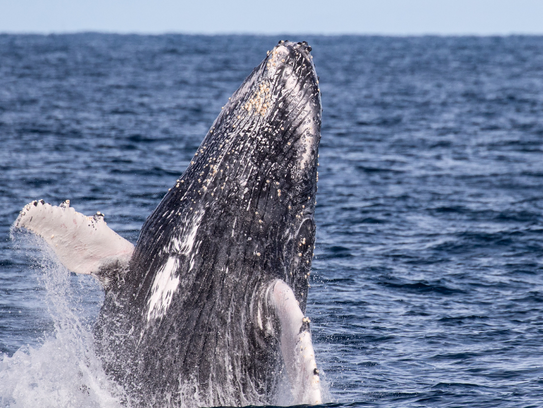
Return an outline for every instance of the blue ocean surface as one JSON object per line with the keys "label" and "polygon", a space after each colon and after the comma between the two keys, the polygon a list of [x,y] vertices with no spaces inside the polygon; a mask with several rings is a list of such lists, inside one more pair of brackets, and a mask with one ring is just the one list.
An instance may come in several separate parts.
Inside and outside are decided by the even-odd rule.
{"label": "blue ocean surface", "polygon": [[[316,217],[317,241],[308,306],[318,365],[325,377],[329,407],[543,407],[543,37],[448,37],[290,36],[293,41],[307,40],[311,45],[322,92],[323,118]],[[57,265],[40,242],[24,234],[10,234],[10,229],[23,205],[37,198],[55,204],[70,198],[73,208],[85,214],[105,213],[109,227],[134,243],[142,224],[182,172],[227,99],[281,37],[259,36],[117,35],[88,33],[68,35],[0,35],[0,401],[3,406],[119,406],[115,386],[106,378],[91,353],[91,328],[104,295],[91,277],[71,275]]]}

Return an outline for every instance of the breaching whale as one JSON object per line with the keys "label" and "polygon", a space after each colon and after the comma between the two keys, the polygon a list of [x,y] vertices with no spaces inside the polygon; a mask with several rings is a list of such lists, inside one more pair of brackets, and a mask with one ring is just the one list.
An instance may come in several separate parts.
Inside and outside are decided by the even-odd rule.
{"label": "breaching whale", "polygon": [[296,405],[321,403],[321,390],[306,310],[309,277],[315,242],[314,215],[318,176],[317,165],[322,111],[318,81],[308,43],[280,41],[230,98],[211,127],[186,170],[144,223],[135,246],[109,229],[101,213],[88,217],[75,211],[68,201],[57,206],[35,201],[25,205],[13,227],[27,229],[43,238],[70,272],[94,275],[102,284],[106,296],[94,329],[96,348],[107,374],[123,387],[127,404],[131,406],[179,406],[259,405],[276,403],[280,382],[288,378]]}

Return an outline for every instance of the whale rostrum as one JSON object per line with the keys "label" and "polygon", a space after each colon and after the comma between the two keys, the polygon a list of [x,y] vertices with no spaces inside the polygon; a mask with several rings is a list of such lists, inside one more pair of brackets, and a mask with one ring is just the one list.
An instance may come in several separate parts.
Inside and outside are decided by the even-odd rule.
{"label": "whale rostrum", "polygon": [[124,388],[129,406],[177,406],[260,405],[276,403],[281,382],[286,378],[295,404],[317,404],[322,402],[320,381],[311,338],[309,318],[305,316],[309,277],[315,242],[314,214],[317,186],[317,164],[322,112],[318,79],[307,43],[281,41],[251,73],[222,109],[187,168],[145,222],[135,246],[109,229],[102,213],[89,217],[76,212],[68,201],[56,207],[38,200],[25,205],[13,227],[27,229],[43,238],[70,272],[94,275],[102,284],[106,296],[94,329],[96,348],[107,374]]}

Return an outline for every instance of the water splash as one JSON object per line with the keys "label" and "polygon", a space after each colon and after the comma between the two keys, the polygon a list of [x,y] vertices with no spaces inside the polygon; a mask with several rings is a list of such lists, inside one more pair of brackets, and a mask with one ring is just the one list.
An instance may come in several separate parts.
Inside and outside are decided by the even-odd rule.
{"label": "water splash", "polygon": [[47,310],[54,325],[54,331],[45,338],[39,347],[23,347],[10,357],[6,355],[0,356],[0,403],[2,407],[103,407],[112,408],[121,406],[122,390],[108,379],[94,350],[91,326],[99,306],[98,285],[88,276],[73,276],[62,266],[55,261],[51,251],[35,238],[25,236],[21,245],[33,249],[34,266],[37,270],[39,283],[45,290]]}
{"label": "water splash", "polygon": [[[98,283],[90,276],[72,274],[58,262],[52,250],[40,239],[30,234],[18,233],[11,238],[16,238],[16,247],[23,248],[26,255],[33,259],[33,267],[38,277],[39,286],[45,289],[45,302],[48,314],[53,323],[54,330],[45,336],[41,344],[36,347],[24,346],[11,356],[0,354],[0,406],[9,408],[18,407],[91,407],[114,408],[131,405],[122,388],[109,378],[103,370],[101,361],[95,352],[92,327],[103,300],[103,293]],[[181,398],[171,398],[178,402],[172,405],[187,408],[209,406],[213,395],[213,390],[201,390],[197,381],[189,381],[184,388]],[[292,405],[297,389],[283,374],[274,404],[280,406]],[[331,401],[325,380],[322,384],[324,401]],[[232,396],[232,404],[250,405],[250,401],[238,400]]]}

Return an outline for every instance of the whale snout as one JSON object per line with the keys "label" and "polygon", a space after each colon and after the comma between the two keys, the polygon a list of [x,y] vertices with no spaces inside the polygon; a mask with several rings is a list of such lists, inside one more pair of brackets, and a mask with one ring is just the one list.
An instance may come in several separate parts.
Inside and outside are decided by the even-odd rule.
{"label": "whale snout", "polygon": [[289,151],[291,145],[296,152],[296,159],[292,161],[294,165],[294,176],[299,179],[304,178],[307,171],[314,174],[314,167],[316,163],[320,138],[320,132],[322,109],[319,82],[310,52],[313,48],[305,41],[293,42],[281,40],[268,55],[264,63],[267,69],[262,75],[263,79],[270,79],[270,101],[269,106],[273,106],[273,114],[268,120],[276,130],[276,135],[280,135],[281,144]]}
{"label": "whale snout", "polygon": [[[272,62],[279,66],[285,63],[290,64],[294,63],[295,66],[297,62],[302,64],[302,68],[309,68],[303,71],[314,71],[314,67],[312,63],[312,56],[311,54],[312,48],[306,41],[296,42],[281,40],[277,44],[272,51],[268,53],[268,58],[272,60]],[[303,74],[300,70],[299,74]],[[280,58],[273,58],[278,57]]]}
{"label": "whale snout", "polygon": [[312,47],[305,41],[303,41],[295,43],[285,40],[281,40],[278,42],[278,46],[291,46],[295,48],[301,52],[306,52],[304,53],[308,54],[312,51]]}

